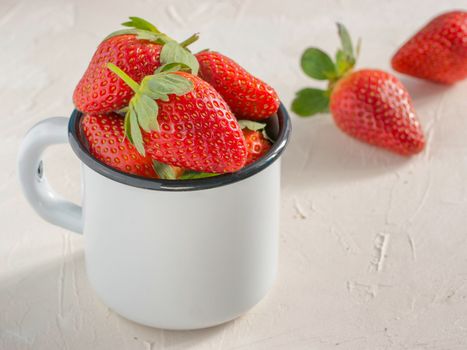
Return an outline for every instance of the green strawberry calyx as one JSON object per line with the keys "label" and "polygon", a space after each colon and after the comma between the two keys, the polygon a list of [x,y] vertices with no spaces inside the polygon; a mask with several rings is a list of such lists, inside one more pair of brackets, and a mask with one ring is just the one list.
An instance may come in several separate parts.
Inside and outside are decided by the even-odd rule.
{"label": "green strawberry calyx", "polygon": [[220,175],[221,174],[214,173],[210,173],[198,172],[190,170],[186,170],[179,178],[181,180],[189,180],[198,179],[207,178]]}
{"label": "green strawberry calyx", "polygon": [[334,61],[327,53],[318,48],[312,47],[306,49],[302,55],[301,60],[301,67],[305,74],[314,79],[319,80],[328,80],[328,85],[327,89],[310,88],[305,88],[298,91],[292,103],[291,109],[298,115],[303,117],[310,116],[320,113],[327,112],[329,108],[330,97],[335,86],[338,81],[351,72],[355,65],[360,51],[360,40],[358,40],[356,48],[353,47],[351,38],[346,28],[341,23],[337,23],[338,33],[342,47],[337,50]]}
{"label": "green strawberry calyx", "polygon": [[266,123],[264,123],[248,120],[238,120],[238,123],[242,130],[243,129],[248,129],[252,131],[257,131],[262,133],[263,137],[273,143],[274,143],[274,140],[270,137],[269,136],[266,131]]}
{"label": "green strawberry calyx", "polygon": [[175,180],[190,180],[206,178],[215,176],[220,175],[215,173],[209,173],[199,172],[191,170],[185,170],[183,174],[177,178],[177,176],[173,166],[154,160],[153,161],[153,167],[156,173],[160,179]]}
{"label": "green strawberry calyx", "polygon": [[241,128],[242,129],[246,128],[252,131],[261,131],[266,127],[266,123],[257,122],[249,120],[238,120],[238,123]]}
{"label": "green strawberry calyx", "polygon": [[173,180],[177,179],[176,174],[172,166],[169,165],[155,160],[153,160],[153,167],[156,173],[159,177],[160,179],[164,179]]}
{"label": "green strawberry calyx", "polygon": [[141,155],[145,156],[145,151],[143,138],[141,128],[146,132],[156,131],[160,130],[157,118],[159,109],[157,100],[168,101],[171,94],[181,96],[193,90],[194,86],[190,80],[183,76],[174,73],[182,69],[182,65],[178,65],[170,64],[159,67],[153,75],[146,76],[139,84],[113,63],[108,63],[106,67],[121,79],[134,91],[134,95],[129,102],[128,107],[125,113],[124,125],[125,135]]}
{"label": "green strawberry calyx", "polygon": [[116,31],[107,36],[104,40],[105,41],[115,36],[130,34],[134,34],[140,40],[146,40],[163,46],[161,51],[160,58],[161,64],[181,63],[190,68],[192,74],[197,75],[199,68],[199,63],[187,47],[188,46],[199,39],[199,34],[195,33],[180,43],[170,37],[166,34],[161,32],[158,28],[151,23],[139,17],[129,17],[129,21],[122,23],[122,25],[129,28]]}

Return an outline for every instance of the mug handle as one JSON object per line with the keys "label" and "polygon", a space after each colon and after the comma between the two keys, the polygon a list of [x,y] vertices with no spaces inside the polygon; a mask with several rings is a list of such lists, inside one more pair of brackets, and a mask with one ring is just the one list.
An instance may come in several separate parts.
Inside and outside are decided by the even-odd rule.
{"label": "mug handle", "polygon": [[68,137],[67,133],[68,125],[68,118],[62,117],[54,117],[42,121],[32,127],[26,135],[21,145],[17,163],[19,178],[25,196],[30,204],[34,209],[42,218],[51,223],[81,234],[83,229],[82,208],[75,204],[62,198],[49,186],[48,182],[43,173],[43,163],[41,158],[44,150],[51,145],[57,144],[68,143]]}

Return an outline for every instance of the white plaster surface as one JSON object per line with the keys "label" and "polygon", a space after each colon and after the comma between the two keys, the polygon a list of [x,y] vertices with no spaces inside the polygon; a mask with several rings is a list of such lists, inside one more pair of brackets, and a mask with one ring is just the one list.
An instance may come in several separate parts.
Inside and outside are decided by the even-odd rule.
{"label": "white plaster surface", "polygon": [[[337,44],[335,20],[345,22],[353,35],[364,38],[359,67],[389,68],[389,60],[396,47],[431,16],[447,9],[467,7],[466,0],[318,1],[202,1],[147,0],[79,1],[63,0],[28,1],[0,0],[0,99],[2,107],[0,134],[0,350],[111,349],[259,349],[370,349],[467,349],[467,81],[449,88],[402,77],[411,93],[429,142],[425,153],[407,160],[354,141],[336,129],[326,114],[306,121],[294,118],[293,138],[283,162],[283,174],[279,279],[270,294],[248,314],[232,322],[211,329],[186,332],[163,331],[140,326],[115,315],[97,299],[84,275],[82,237],[48,224],[35,215],[22,196],[16,179],[15,160],[18,146],[26,130],[45,117],[69,114],[72,109],[71,95],[98,42],[128,15],[141,15],[153,21],[180,40],[199,30],[202,39],[192,47],[196,50],[208,47],[226,53],[275,87],[288,106],[296,90],[312,83],[299,71],[298,59],[305,46],[314,45],[333,51]],[[45,170],[57,190],[79,202],[79,164],[68,146],[58,146],[47,152]]]}

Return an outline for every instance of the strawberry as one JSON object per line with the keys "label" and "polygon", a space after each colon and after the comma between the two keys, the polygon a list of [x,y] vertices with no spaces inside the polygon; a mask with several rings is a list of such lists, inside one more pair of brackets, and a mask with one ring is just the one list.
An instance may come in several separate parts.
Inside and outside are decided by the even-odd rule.
{"label": "strawberry", "polygon": [[350,135],[367,143],[382,147],[403,155],[411,155],[422,151],[424,147],[424,137],[409,95],[407,91],[400,81],[392,75],[384,71],[365,69],[349,74],[338,81],[332,92],[330,100],[330,110],[338,127]]}
{"label": "strawberry", "polygon": [[270,141],[266,139],[260,131],[254,131],[247,129],[243,129],[243,134],[246,141],[247,149],[247,157],[246,166],[254,162],[268,152],[271,147]]}
{"label": "strawberry", "polygon": [[307,116],[326,111],[330,109],[335,122],[342,131],[364,142],[375,145],[405,156],[415,154],[423,150],[425,143],[424,136],[408,93],[400,81],[392,75],[383,71],[371,69],[352,71],[356,60],[350,37],[347,31],[342,25],[338,24],[338,29],[343,48],[337,51],[335,64],[326,53],[316,48],[310,48],[305,51],[302,57],[302,67],[306,74],[316,79],[323,80],[329,80],[329,85],[327,90],[308,88],[300,90],[292,104],[292,110],[300,116]]}
{"label": "strawberry", "polygon": [[279,104],[279,100],[277,95],[273,88],[259,79],[250,74],[238,64],[229,58],[217,52],[203,51],[195,55],[199,63],[199,76],[204,80],[211,84],[220,94],[228,104],[234,114],[240,119],[262,120],[267,118],[278,111]]}
{"label": "strawberry", "polygon": [[243,135],[245,139],[246,143],[247,153],[247,157],[246,166],[254,162],[266,154],[271,148],[272,144],[267,135],[265,130],[266,124],[262,123],[255,122],[248,120],[239,120],[239,124],[242,128]]}
{"label": "strawberry", "polygon": [[[161,177],[154,169],[158,168],[150,156],[142,156],[124,135],[124,119],[119,115],[115,113],[92,115],[86,114],[80,119],[81,126],[89,146],[89,150],[92,156],[109,166],[126,173],[151,178],[157,178]],[[174,179],[180,178],[184,173],[184,169],[177,167],[169,167]]]}
{"label": "strawberry", "polygon": [[124,135],[124,131],[123,118],[114,112],[109,114],[91,115],[87,114],[82,117],[80,123],[85,136],[89,145],[89,150],[92,156],[111,167],[126,173],[151,178],[157,178],[156,172],[154,171],[151,157],[147,156],[142,156]]}
{"label": "strawberry", "polygon": [[139,83],[145,76],[153,74],[156,68],[163,64],[173,63],[175,56],[167,55],[166,45],[170,52],[178,54],[176,61],[187,65],[196,71],[198,67],[196,59],[184,47],[197,39],[197,34],[191,37],[180,44],[159,31],[154,25],[138,17],[130,17],[130,21],[122,24],[134,28],[115,32],[107,37],[98,47],[86,71],[74,91],[73,100],[77,110],[88,113],[105,113],[122,109],[126,106],[133,95],[132,89],[110,72],[107,68],[107,63],[112,62],[118,65],[135,81]]}
{"label": "strawberry", "polygon": [[441,15],[433,19],[424,27],[406,42],[396,53],[393,57],[391,63],[393,68],[398,72],[444,84],[452,84],[467,77],[467,12],[463,11],[453,11]]}
{"label": "strawberry", "polygon": [[213,87],[201,79],[188,73],[175,70],[181,67],[174,67],[170,65],[160,67],[155,74],[145,77],[139,85],[114,64],[109,64],[109,69],[117,75],[131,87],[135,94],[129,103],[129,107],[125,117],[125,127],[127,136],[141,154],[147,154],[156,161],[166,164],[200,172],[213,173],[223,173],[237,171],[245,165],[246,159],[246,145],[239,125],[226,103]]}
{"label": "strawberry", "polygon": [[153,73],[156,68],[160,65],[160,54],[162,47],[161,45],[138,39],[135,35],[118,35],[110,38],[101,43],[97,49],[84,75],[79,82],[73,94],[73,100],[75,105],[78,110],[88,113],[105,113],[119,110],[126,106],[133,95],[133,90],[109,71],[105,65],[109,62],[114,62],[124,69],[135,81],[140,82],[145,76]]}

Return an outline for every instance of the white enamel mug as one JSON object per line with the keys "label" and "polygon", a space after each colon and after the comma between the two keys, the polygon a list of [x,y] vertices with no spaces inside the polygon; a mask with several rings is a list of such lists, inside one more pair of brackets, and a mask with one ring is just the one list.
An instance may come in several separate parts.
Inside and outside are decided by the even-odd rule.
{"label": "white enamel mug", "polygon": [[[51,118],[38,123],[28,132],[21,146],[18,162],[19,177],[26,198],[41,217],[54,224],[84,235],[86,269],[88,277],[97,294],[106,305],[124,317],[145,325],[167,329],[194,329],[214,326],[233,319],[250,309],[263,298],[274,282],[277,268],[279,216],[280,174],[280,156],[288,141],[291,125],[286,109],[281,105],[279,112],[268,124],[269,132],[275,135],[276,141],[267,155],[236,173],[195,180],[160,180],[140,178],[117,171],[91,157],[81,136],[79,125],[81,114],[75,110],[70,118]],[[41,154],[49,145],[68,142],[82,163],[82,183],[83,193],[81,207],[62,199],[49,186],[43,174]]]}

